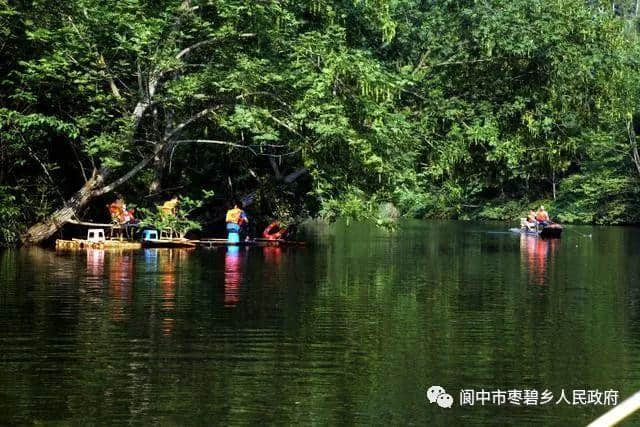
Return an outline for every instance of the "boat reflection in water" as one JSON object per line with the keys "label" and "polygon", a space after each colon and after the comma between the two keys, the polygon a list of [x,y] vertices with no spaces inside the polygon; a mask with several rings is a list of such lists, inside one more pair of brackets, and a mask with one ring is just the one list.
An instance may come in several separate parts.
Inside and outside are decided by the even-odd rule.
{"label": "boat reflection in water", "polygon": [[523,261],[527,266],[527,270],[532,274],[532,282],[539,285],[546,285],[548,282],[548,267],[553,261],[553,257],[559,241],[558,239],[544,239],[534,235],[522,234],[520,237],[520,243],[521,257]]}
{"label": "boat reflection in water", "polygon": [[133,255],[129,253],[109,253],[109,260],[108,292],[110,301],[110,315],[113,320],[121,321],[125,320],[126,314],[126,310],[132,301],[134,277],[134,266]]}
{"label": "boat reflection in water", "polygon": [[225,262],[224,279],[225,283],[224,296],[224,306],[232,308],[236,306],[240,299],[240,288],[243,278],[242,254],[240,246],[228,246],[225,256]]}

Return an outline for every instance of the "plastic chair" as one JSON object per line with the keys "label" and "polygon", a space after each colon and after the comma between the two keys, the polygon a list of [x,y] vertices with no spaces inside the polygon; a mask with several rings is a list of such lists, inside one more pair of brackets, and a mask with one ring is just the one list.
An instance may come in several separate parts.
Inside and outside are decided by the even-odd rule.
{"label": "plastic chair", "polygon": [[87,241],[92,242],[97,242],[97,243],[106,241],[105,240],[105,236],[104,229],[100,228],[101,229],[89,229],[87,233]]}
{"label": "plastic chair", "polygon": [[144,230],[142,234],[142,238],[144,241],[157,240],[158,240],[158,231],[156,230]]}

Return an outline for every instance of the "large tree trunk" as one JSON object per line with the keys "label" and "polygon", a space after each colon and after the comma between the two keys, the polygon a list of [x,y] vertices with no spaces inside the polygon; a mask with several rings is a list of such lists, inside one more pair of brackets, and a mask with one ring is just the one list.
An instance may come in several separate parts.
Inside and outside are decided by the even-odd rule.
{"label": "large tree trunk", "polygon": [[93,198],[110,192],[133,177],[149,163],[153,157],[163,149],[164,145],[158,145],[153,153],[140,160],[139,163],[122,176],[110,183],[106,184],[106,179],[113,171],[106,168],[95,171],[90,180],[85,183],[81,189],[76,192],[72,198],[67,201],[63,207],[52,214],[45,220],[32,226],[21,238],[22,243],[26,245],[37,244],[50,237],[67,222],[75,216],[77,212],[89,203]]}
{"label": "large tree trunk", "polygon": [[153,178],[149,186],[148,194],[151,196],[155,196],[159,194],[162,190],[162,184],[164,176],[167,160],[166,150],[163,149],[154,156],[153,163]]}
{"label": "large tree trunk", "polygon": [[633,120],[628,123],[628,132],[629,140],[631,148],[631,158],[636,167],[639,174],[640,174],[640,155],[638,151],[638,147],[636,133],[636,128]]}
{"label": "large tree trunk", "polygon": [[632,159],[634,163],[639,174],[640,174],[640,154],[639,154],[637,145],[634,145],[632,148]]}
{"label": "large tree trunk", "polygon": [[95,172],[91,178],[67,201],[64,206],[53,213],[45,220],[30,227],[21,237],[22,243],[26,245],[31,245],[39,243],[49,238],[67,222],[75,216],[95,195],[95,190],[103,184],[107,174],[106,170],[99,172]]}
{"label": "large tree trunk", "polygon": [[[108,193],[137,174],[141,170],[153,159],[158,159],[155,169],[156,173],[155,185],[160,189],[166,161],[164,150],[166,143],[156,143],[152,154],[141,159],[139,163],[126,173],[110,183],[106,184],[106,178],[112,171],[106,168],[95,171],[92,177],[59,209],[50,215],[47,219],[32,226],[21,237],[22,243],[26,245],[37,244],[50,237],[75,215],[95,197]],[[146,112],[155,101],[155,97],[157,90],[161,85],[167,72],[151,70],[147,82],[143,82],[142,72],[139,67],[138,71],[139,87],[141,95],[131,115],[133,122],[133,129],[137,130]],[[188,124],[218,107],[214,107],[203,111],[168,132],[167,140],[175,136]],[[198,42],[182,50],[174,58],[180,60],[187,56],[193,49],[213,41],[212,39]],[[191,0],[183,0],[181,9],[188,11],[194,11],[197,7],[191,7]],[[120,94],[112,78],[109,82],[113,95],[119,98]],[[185,13],[180,13],[176,20],[177,25]],[[253,34],[247,34],[240,37],[253,36]]]}

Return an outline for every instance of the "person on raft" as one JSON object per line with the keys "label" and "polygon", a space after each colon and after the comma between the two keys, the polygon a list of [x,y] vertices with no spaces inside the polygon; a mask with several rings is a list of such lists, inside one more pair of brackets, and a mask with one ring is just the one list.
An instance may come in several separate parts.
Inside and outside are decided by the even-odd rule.
{"label": "person on raft", "polygon": [[178,198],[177,196],[173,196],[170,200],[165,201],[159,208],[162,214],[166,216],[172,215],[175,216],[177,212],[177,206],[179,202]]}
{"label": "person on raft", "polygon": [[551,223],[550,218],[548,213],[545,209],[544,206],[540,206],[540,207],[536,213],[535,218],[538,223],[543,226],[549,225]]}
{"label": "person on raft", "polygon": [[226,214],[226,227],[228,232],[234,232],[239,234],[244,226],[245,226],[250,222],[246,214],[241,208],[241,203],[236,201],[232,209],[228,210]]}
{"label": "person on raft", "polygon": [[272,240],[278,240],[282,239],[286,235],[288,231],[280,222],[276,220],[269,224],[264,230],[262,235],[263,239]]}
{"label": "person on raft", "polygon": [[108,208],[112,218],[112,222],[115,224],[123,225],[135,222],[134,215],[134,209],[127,209],[127,207],[122,196],[118,193],[115,201],[108,205]]}

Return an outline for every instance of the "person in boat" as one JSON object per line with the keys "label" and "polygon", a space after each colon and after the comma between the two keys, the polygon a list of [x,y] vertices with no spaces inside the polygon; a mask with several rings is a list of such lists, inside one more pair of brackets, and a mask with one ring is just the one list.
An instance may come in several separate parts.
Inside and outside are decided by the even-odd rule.
{"label": "person in boat", "polygon": [[241,202],[235,201],[233,207],[233,208],[227,211],[226,216],[226,228],[229,233],[236,233],[240,234],[242,232],[243,228],[247,226],[249,222],[247,215],[241,207]]}
{"label": "person in boat", "polygon": [[540,206],[540,207],[536,213],[535,218],[538,223],[543,226],[545,226],[551,223],[550,218],[548,213],[545,209],[544,206]]}
{"label": "person in boat", "polygon": [[524,218],[521,222],[521,227],[524,228],[528,229],[530,231],[535,231],[537,228],[536,212],[532,210],[530,210],[526,218]]}

